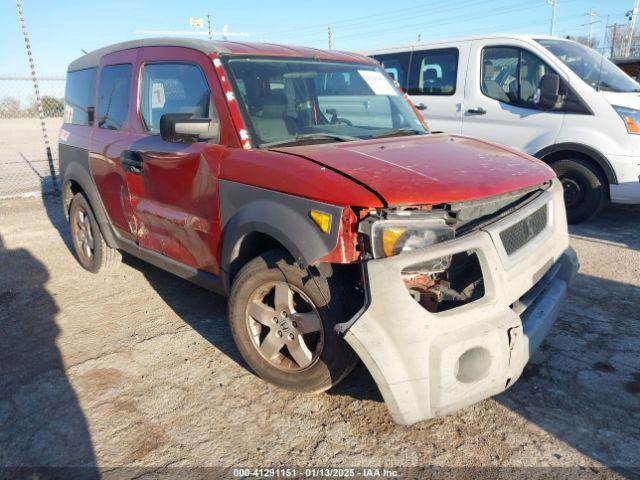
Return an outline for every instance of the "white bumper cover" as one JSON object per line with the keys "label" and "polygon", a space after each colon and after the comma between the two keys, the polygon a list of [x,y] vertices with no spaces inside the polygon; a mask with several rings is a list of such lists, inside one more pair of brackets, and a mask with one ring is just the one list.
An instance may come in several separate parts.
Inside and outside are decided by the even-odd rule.
{"label": "white bumper cover", "polygon": [[[578,262],[574,251],[570,248],[561,186],[556,180],[550,189],[527,206],[482,230],[422,251],[368,262],[366,266],[368,281],[368,305],[359,318],[341,326],[346,329],[345,338],[366,365],[378,385],[396,423],[408,424],[443,415],[504,391],[517,380],[530,357],[538,347],[557,317],[561,300],[565,295],[568,283],[578,269]],[[410,296],[401,278],[403,268],[442,256],[471,250],[477,254],[483,272],[485,295],[472,303],[436,314],[428,312]],[[545,205],[549,209],[545,228],[524,246],[509,256],[502,245],[500,232],[526,218]]]}

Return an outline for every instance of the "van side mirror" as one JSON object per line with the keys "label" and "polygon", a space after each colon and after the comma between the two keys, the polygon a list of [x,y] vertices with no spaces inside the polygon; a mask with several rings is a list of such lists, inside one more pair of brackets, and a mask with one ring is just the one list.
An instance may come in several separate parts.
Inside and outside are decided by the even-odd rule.
{"label": "van side mirror", "polygon": [[541,79],[538,88],[536,91],[534,97],[534,103],[541,108],[548,109],[554,108],[560,99],[560,79],[558,75],[554,74],[544,74]]}
{"label": "van side mirror", "polygon": [[215,119],[195,117],[189,113],[166,113],[161,116],[160,121],[160,134],[162,139],[169,142],[190,143],[200,140],[207,140],[218,139],[220,127],[219,121]]}

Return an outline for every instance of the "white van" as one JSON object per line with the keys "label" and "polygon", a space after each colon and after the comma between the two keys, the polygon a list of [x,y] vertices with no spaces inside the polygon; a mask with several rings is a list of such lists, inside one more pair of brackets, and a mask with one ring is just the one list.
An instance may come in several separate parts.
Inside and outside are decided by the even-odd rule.
{"label": "white van", "polygon": [[617,203],[640,203],[640,85],[597,52],[573,41],[548,36],[504,35],[483,36],[374,51],[367,54],[381,62],[424,113],[433,130],[468,135],[513,147],[543,160],[552,166],[563,183],[569,221],[575,223],[587,219],[598,212],[608,200]]}

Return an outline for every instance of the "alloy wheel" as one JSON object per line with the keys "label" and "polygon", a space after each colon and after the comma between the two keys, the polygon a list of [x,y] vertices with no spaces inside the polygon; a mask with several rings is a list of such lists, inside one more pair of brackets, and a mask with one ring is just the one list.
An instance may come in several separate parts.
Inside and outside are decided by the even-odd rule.
{"label": "alloy wheel", "polygon": [[268,283],[256,289],[250,297],[246,309],[246,322],[253,345],[262,357],[278,369],[290,372],[304,370],[314,365],[320,356],[324,343],[324,335],[321,319],[316,307],[306,294],[299,289],[283,281]]}

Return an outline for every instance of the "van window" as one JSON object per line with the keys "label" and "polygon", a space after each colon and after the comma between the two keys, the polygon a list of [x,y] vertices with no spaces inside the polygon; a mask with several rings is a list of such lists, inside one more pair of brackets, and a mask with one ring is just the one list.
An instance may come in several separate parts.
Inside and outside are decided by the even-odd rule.
{"label": "van window", "polygon": [[65,93],[65,100],[64,123],[85,126],[93,124],[93,118],[90,118],[89,112],[89,108],[94,106],[94,99],[96,68],[81,70],[68,73],[67,77]]}
{"label": "van window", "polygon": [[542,76],[555,72],[537,56],[530,52],[522,49],[510,47],[488,47],[483,50],[482,60],[481,87],[483,93],[487,96],[506,103],[531,108],[536,108],[534,97]]}
{"label": "van window", "polygon": [[[211,94],[205,78],[199,67],[193,64],[179,63],[146,64],[143,71],[141,102],[141,114],[145,128],[151,133],[159,133],[160,119],[164,113],[192,113],[195,117],[208,118],[216,118],[211,99]],[[276,84],[271,87],[277,89]]]}
{"label": "van window", "polygon": [[380,62],[389,75],[406,91],[411,52],[399,52],[397,53],[384,54],[378,55],[374,55],[373,58]]}
{"label": "van window", "polygon": [[456,85],[459,53],[457,48],[446,48],[448,49],[427,50],[414,52],[411,61],[411,70],[407,92],[411,95],[453,95],[456,90]]}
{"label": "van window", "polygon": [[105,66],[100,73],[97,123],[99,128],[117,130],[121,129],[125,122],[127,116],[130,96],[131,78],[132,67],[130,64],[115,65]]}

